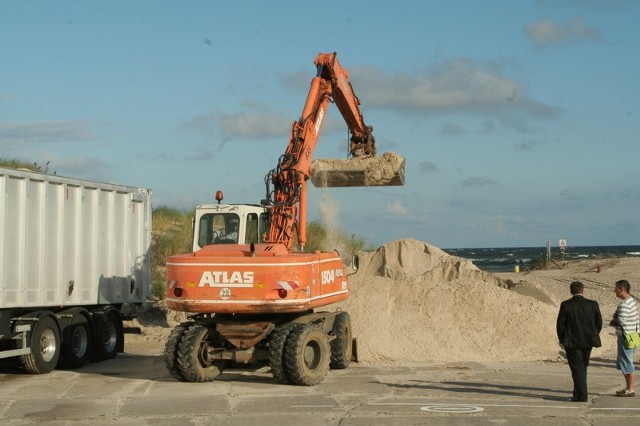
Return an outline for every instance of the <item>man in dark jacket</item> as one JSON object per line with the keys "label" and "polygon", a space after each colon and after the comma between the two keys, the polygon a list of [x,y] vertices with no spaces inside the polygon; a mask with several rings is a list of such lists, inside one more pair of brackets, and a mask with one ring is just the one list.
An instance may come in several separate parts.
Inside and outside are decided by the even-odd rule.
{"label": "man in dark jacket", "polygon": [[592,348],[602,346],[599,334],[602,328],[602,318],[598,303],[583,296],[585,286],[580,282],[575,281],[570,284],[570,291],[573,297],[562,302],[560,308],[556,326],[559,342],[565,349],[567,358],[571,371],[574,385],[573,394],[571,401],[578,402],[588,402],[587,381],[587,369]]}

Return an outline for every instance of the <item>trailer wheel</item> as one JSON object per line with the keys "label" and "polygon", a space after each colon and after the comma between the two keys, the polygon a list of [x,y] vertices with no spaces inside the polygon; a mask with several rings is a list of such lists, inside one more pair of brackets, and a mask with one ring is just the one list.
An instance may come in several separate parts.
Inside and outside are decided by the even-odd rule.
{"label": "trailer wheel", "polygon": [[288,323],[278,327],[273,333],[269,342],[268,355],[269,363],[273,377],[275,378],[278,383],[285,384],[292,384],[291,379],[287,371],[285,360],[285,346],[291,331],[299,325],[291,323]]}
{"label": "trailer wheel", "polygon": [[169,372],[169,374],[177,380],[182,382],[186,381],[180,370],[177,359],[178,355],[178,345],[184,333],[190,326],[194,324],[193,322],[185,322],[176,326],[172,331],[165,346],[164,356],[166,368]]}
{"label": "trailer wheel", "polygon": [[123,346],[124,336],[122,324],[115,312],[109,311],[98,320],[94,342],[93,352],[91,357],[92,361],[98,361],[111,359],[115,358],[118,352],[119,348]]}
{"label": "trailer wheel", "polygon": [[55,367],[58,362],[60,354],[60,335],[58,327],[54,319],[49,316],[42,316],[34,325],[31,335],[31,353],[26,355],[21,355],[21,360],[26,371],[35,374],[42,374],[51,372]]}
{"label": "trailer wheel", "polygon": [[288,373],[293,383],[299,385],[313,386],[319,384],[324,378],[328,372],[330,359],[330,348],[328,336],[319,326],[309,324],[304,326],[295,328],[291,333],[286,345],[285,359]]}
{"label": "trailer wheel", "polygon": [[206,382],[213,381],[216,377],[220,375],[226,363],[222,360],[214,362],[210,364],[206,362],[206,350],[217,337],[215,330],[206,327],[200,324],[192,324],[183,334],[178,345],[177,359],[180,371],[185,380],[191,382]]}
{"label": "trailer wheel", "polygon": [[74,369],[83,366],[88,360],[91,347],[91,337],[89,325],[87,320],[83,315],[79,314],[74,319],[74,323],[65,328],[63,332],[64,339],[61,348],[61,354],[59,362],[60,367],[66,369]]}
{"label": "trailer wheel", "polygon": [[347,312],[341,312],[336,317],[333,326],[332,333],[335,337],[331,342],[331,357],[330,368],[335,369],[346,369],[350,364],[352,352],[352,333],[350,317]]}

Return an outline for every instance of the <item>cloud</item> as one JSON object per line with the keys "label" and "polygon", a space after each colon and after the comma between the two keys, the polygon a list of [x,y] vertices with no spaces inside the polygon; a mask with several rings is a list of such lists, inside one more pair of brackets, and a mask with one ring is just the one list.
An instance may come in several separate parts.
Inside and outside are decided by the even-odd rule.
{"label": "cloud", "polygon": [[356,69],[352,74],[357,75],[361,98],[367,100],[367,105],[423,113],[478,112],[490,114],[501,113],[521,113],[540,118],[549,118],[557,114],[557,108],[537,102],[526,95],[524,85],[497,72],[499,67],[481,64],[468,58],[455,58],[447,61],[418,75],[401,72],[387,74],[374,67]]}
{"label": "cloud", "polygon": [[[527,123],[527,118],[548,119],[556,117],[560,111],[557,107],[539,102],[529,96],[525,85],[510,77],[503,75],[502,70],[513,64],[480,63],[471,59],[462,57],[446,61],[420,73],[401,72],[387,73],[376,67],[356,67],[351,72],[352,80],[357,81],[356,93],[360,99],[365,100],[368,109],[376,108],[421,114],[448,113],[464,112],[484,115],[501,124],[521,132],[528,132],[532,129]],[[290,135],[291,123],[299,117],[288,116],[261,103],[245,101],[239,111],[218,110],[196,116],[182,126],[209,136],[215,136],[226,142],[237,138],[246,139],[281,138]],[[309,81],[309,72],[296,72],[276,76],[282,84],[290,88],[304,85],[308,89]],[[322,131],[327,132],[345,128],[345,122],[328,117]],[[453,135],[464,133],[465,129],[453,123],[444,122],[441,129],[444,134]]]}
{"label": "cloud", "polygon": [[183,157],[183,160],[192,162],[193,161],[209,161],[215,158],[215,154],[209,149],[204,147],[200,147],[195,149],[193,153],[190,154]]}
{"label": "cloud", "polygon": [[312,74],[308,70],[277,74],[276,77],[280,83],[284,88],[292,89],[297,92],[302,91],[309,90],[311,79]]}
{"label": "cloud", "polygon": [[466,212],[473,211],[477,211],[494,212],[496,204],[493,200],[477,198],[473,199],[467,198],[455,198],[448,202],[449,207]]}
{"label": "cloud", "polygon": [[419,163],[419,171],[424,173],[435,172],[439,172],[439,170],[438,166],[434,163],[430,161],[424,161]]}
{"label": "cloud", "polygon": [[0,121],[0,143],[44,143],[67,142],[77,142],[95,140],[96,137],[93,131],[86,123],[74,121],[52,121],[38,122],[20,123]]}
{"label": "cloud", "polygon": [[88,156],[77,156],[79,157],[62,158],[52,159],[49,164],[49,169],[59,175],[68,176],[75,176],[103,180],[104,176],[103,170],[107,167],[107,163],[100,158]]}
{"label": "cloud", "polygon": [[0,102],[1,102],[15,98],[15,96],[7,93],[0,93]]}
{"label": "cloud", "polygon": [[370,68],[359,72],[359,87],[364,87],[366,91],[366,98],[369,105],[400,108],[426,112],[433,112],[475,108],[504,103],[513,98],[514,94],[518,92],[518,84],[495,75],[491,75],[470,61],[463,59],[455,59],[447,62],[436,68],[430,73],[422,75],[413,75],[403,72],[397,72],[392,75],[385,74],[375,68]]}
{"label": "cloud", "polygon": [[620,195],[624,198],[635,200],[640,200],[640,189],[633,187],[628,187],[620,190]]}
{"label": "cloud", "polygon": [[259,103],[247,101],[243,103],[244,111],[228,112],[218,111],[199,115],[183,125],[184,128],[189,128],[208,135],[215,135],[226,141],[236,138],[253,139],[259,139],[275,137],[282,137],[290,133],[292,119]]}
{"label": "cloud", "polygon": [[465,132],[464,128],[456,124],[452,123],[442,123],[440,133],[444,135],[450,136],[461,135],[459,134],[464,134]]}
{"label": "cloud", "polygon": [[599,41],[603,39],[599,29],[587,26],[581,18],[575,18],[567,21],[564,27],[550,19],[533,22],[525,26],[524,32],[529,38],[535,46],[541,48],[570,41],[591,40]]}
{"label": "cloud", "polygon": [[387,211],[392,214],[397,215],[404,215],[407,213],[407,209],[402,202],[403,201],[398,200],[394,200],[394,201],[388,204],[387,207]]}
{"label": "cloud", "polygon": [[559,192],[559,194],[563,199],[568,200],[578,200],[581,198],[573,192],[569,190],[563,190]]}
{"label": "cloud", "polygon": [[537,141],[533,140],[527,140],[513,145],[514,148],[519,151],[530,151],[543,144],[544,142]]}
{"label": "cloud", "polygon": [[[182,125],[183,128],[194,130],[205,135],[219,137],[224,143],[236,139],[251,139],[259,140],[267,138],[277,138],[281,139],[288,138],[291,133],[292,123],[300,117],[287,116],[259,102],[245,101],[242,105],[243,110],[230,112],[222,111],[216,111],[199,115]],[[344,121],[340,121],[326,115],[322,128],[324,133],[345,129]]]}
{"label": "cloud", "polygon": [[469,187],[474,186],[478,186],[495,185],[499,182],[496,181],[492,178],[484,176],[474,176],[464,180],[462,183],[463,186],[467,186]]}

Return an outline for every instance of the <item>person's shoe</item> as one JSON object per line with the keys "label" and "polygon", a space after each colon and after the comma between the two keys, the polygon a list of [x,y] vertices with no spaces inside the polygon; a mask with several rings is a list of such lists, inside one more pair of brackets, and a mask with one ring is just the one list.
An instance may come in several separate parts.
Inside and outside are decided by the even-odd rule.
{"label": "person's shoe", "polygon": [[574,397],[571,397],[569,400],[572,402],[588,402],[588,399],[578,399]]}
{"label": "person's shoe", "polygon": [[635,392],[634,391],[630,391],[626,389],[616,392],[616,396],[619,397],[633,397],[635,396]]}

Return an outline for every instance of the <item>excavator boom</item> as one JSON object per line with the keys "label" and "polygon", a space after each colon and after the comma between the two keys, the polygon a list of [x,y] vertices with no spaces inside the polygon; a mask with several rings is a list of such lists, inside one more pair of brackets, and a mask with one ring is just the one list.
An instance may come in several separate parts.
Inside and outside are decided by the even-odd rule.
{"label": "excavator boom", "polygon": [[[307,181],[310,177],[315,187],[393,186],[404,184],[404,171],[405,159],[393,153],[387,153],[381,157],[376,157],[375,139],[372,133],[373,127],[366,125],[359,107],[360,103],[353,90],[348,73],[340,64],[335,53],[319,53],[314,62],[317,68],[317,75],[312,79],[309,92],[300,118],[293,123],[290,140],[285,153],[280,158],[277,167],[266,175],[267,197],[264,202],[271,210],[271,224],[270,231],[265,241],[269,243],[281,243],[291,250],[297,230],[299,245],[303,251],[306,242],[306,205]],[[350,159],[311,160],[317,144],[328,104],[332,102],[336,104],[349,129],[350,135]]]}

